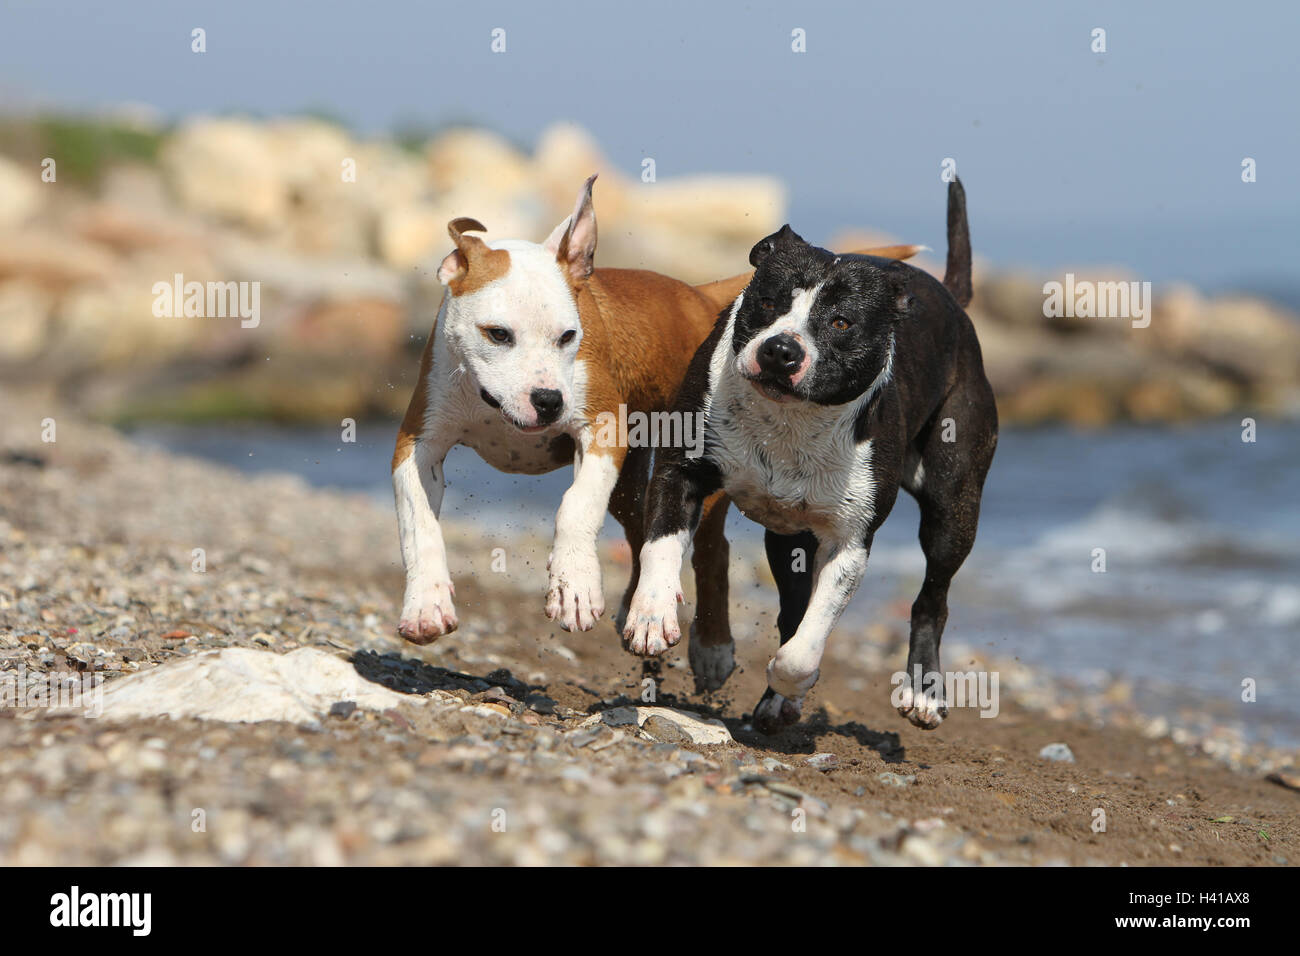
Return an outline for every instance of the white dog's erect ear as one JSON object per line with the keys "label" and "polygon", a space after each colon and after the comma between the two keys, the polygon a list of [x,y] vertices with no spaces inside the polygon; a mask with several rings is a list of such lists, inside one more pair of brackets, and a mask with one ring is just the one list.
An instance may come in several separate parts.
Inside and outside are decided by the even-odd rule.
{"label": "white dog's erect ear", "polygon": [[468,232],[486,232],[486,227],[476,220],[466,217],[460,217],[448,223],[448,232],[456,248],[446,256],[440,265],[437,275],[440,282],[449,287],[455,296],[474,290],[504,274],[509,264],[509,254],[504,250],[491,249],[477,236],[464,235]]}
{"label": "white dog's erect ear", "polygon": [[553,255],[557,254],[561,243],[568,231],[572,217],[567,217],[558,224],[543,244],[543,248]]}
{"label": "white dog's erect ear", "polygon": [[591,189],[598,175],[593,174],[585,183],[580,193],[573,213],[552,232],[544,247],[555,254],[558,263],[568,274],[572,282],[581,282],[588,278],[594,267],[594,257],[597,240],[597,228]]}

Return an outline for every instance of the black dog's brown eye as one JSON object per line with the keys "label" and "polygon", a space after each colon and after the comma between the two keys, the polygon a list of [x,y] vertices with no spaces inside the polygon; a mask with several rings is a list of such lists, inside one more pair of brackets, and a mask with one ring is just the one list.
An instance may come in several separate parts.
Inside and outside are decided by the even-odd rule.
{"label": "black dog's brown eye", "polygon": [[760,307],[765,311],[772,311],[775,307],[774,301],[770,298],[764,298],[760,300]]}
{"label": "black dog's brown eye", "polygon": [[850,328],[852,324],[848,319],[843,316],[836,316],[831,320],[830,324],[832,328],[838,331],[844,331]]}
{"label": "black dog's brown eye", "polygon": [[568,330],[559,337],[558,344],[561,346],[565,346],[572,342],[576,335],[576,330]]}
{"label": "black dog's brown eye", "polygon": [[498,344],[510,344],[513,340],[512,333],[507,329],[499,327],[486,327],[481,330],[492,341]]}

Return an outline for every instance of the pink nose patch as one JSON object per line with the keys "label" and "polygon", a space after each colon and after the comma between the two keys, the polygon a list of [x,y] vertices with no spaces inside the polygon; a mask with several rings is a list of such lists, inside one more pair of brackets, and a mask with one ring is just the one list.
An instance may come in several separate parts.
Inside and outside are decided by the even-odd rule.
{"label": "pink nose patch", "polygon": [[811,356],[805,351],[803,359],[798,370],[790,377],[789,381],[792,386],[797,386],[805,375],[809,368],[811,363]]}

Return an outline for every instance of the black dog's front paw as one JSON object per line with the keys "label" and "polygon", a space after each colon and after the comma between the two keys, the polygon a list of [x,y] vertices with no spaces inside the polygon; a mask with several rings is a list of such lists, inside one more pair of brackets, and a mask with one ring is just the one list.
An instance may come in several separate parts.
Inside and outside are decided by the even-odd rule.
{"label": "black dog's front paw", "polygon": [[893,700],[896,704],[898,712],[919,728],[929,730],[937,728],[948,715],[945,692],[941,676],[936,672],[932,672],[924,679],[914,680],[909,678],[905,684],[896,690]]}
{"label": "black dog's front paw", "polygon": [[754,709],[752,720],[752,726],[762,734],[771,735],[778,733],[785,727],[797,723],[801,718],[802,702],[783,697],[769,687]]}

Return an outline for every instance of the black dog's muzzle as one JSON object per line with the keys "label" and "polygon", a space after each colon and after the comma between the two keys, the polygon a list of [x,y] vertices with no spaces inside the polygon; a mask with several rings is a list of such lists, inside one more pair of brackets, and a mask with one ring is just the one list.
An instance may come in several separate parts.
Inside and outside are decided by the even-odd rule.
{"label": "black dog's muzzle", "polygon": [[802,346],[793,336],[782,333],[769,338],[760,345],[756,357],[757,363],[763,371],[775,376],[787,378],[799,370],[806,354]]}

